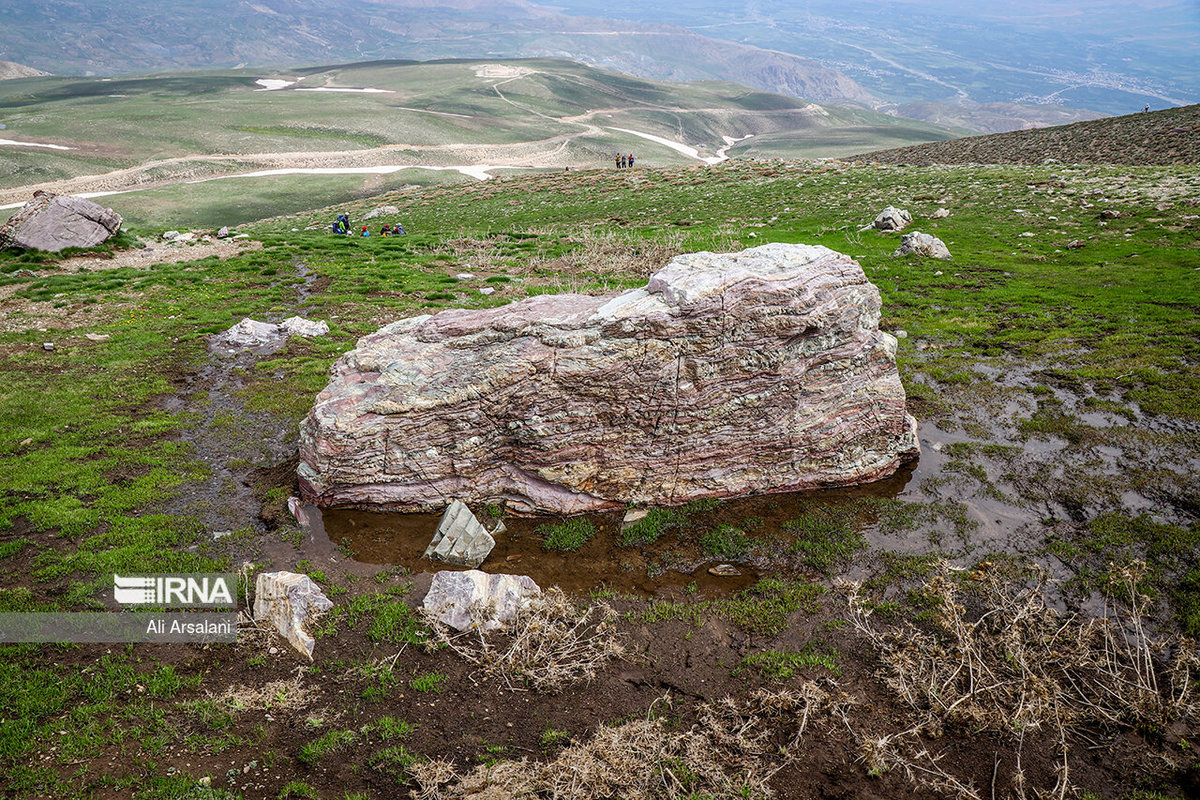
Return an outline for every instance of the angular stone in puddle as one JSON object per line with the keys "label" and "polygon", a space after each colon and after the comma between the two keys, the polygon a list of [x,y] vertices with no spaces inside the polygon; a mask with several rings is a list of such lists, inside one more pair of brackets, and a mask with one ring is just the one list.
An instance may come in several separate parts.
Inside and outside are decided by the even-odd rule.
{"label": "angular stone in puddle", "polygon": [[254,616],[257,621],[271,621],[280,634],[302,655],[311,661],[315,642],[305,627],[334,605],[309,576],[285,571],[270,573],[261,573],[257,576],[255,590]]}
{"label": "angular stone in puddle", "polygon": [[339,359],[301,430],[299,478],[303,498],[318,505],[430,511],[454,497],[469,503],[504,502],[516,511],[568,514],[714,498],[851,485],[884,478],[919,450],[895,363],[896,338],[879,330],[880,295],[854,260],[820,246],[770,244],[731,254],[696,253],[678,257],[651,277],[647,286],[612,295],[539,295],[496,309],[454,310],[399,321],[359,340],[357,348]]}
{"label": "angular stone in puddle", "polygon": [[451,564],[473,568],[481,565],[495,546],[494,534],[504,530],[504,523],[500,522],[493,533],[489,533],[465,504],[458,500],[453,500],[444,512],[431,543],[424,552],[423,557]]}
{"label": "angular stone in puddle", "polygon": [[478,625],[485,631],[495,630],[511,624],[520,610],[528,606],[541,592],[540,587],[528,576],[484,573],[478,570],[469,570],[461,572],[443,571],[434,574],[422,608],[431,619],[460,631],[471,629]]}
{"label": "angular stone in puddle", "polygon": [[711,575],[722,577],[729,577],[740,576],[742,573],[738,568],[730,564],[720,564],[709,568],[708,571]]}

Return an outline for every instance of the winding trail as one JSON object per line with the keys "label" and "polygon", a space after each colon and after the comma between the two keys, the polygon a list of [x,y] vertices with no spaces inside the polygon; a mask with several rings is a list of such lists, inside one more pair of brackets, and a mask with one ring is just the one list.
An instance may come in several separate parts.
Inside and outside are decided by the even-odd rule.
{"label": "winding trail", "polygon": [[[699,109],[649,105],[595,109],[572,116],[554,117],[513,101],[499,88],[538,72],[480,76],[503,79],[492,82],[492,88],[501,100],[523,113],[560,125],[576,126],[580,129],[530,141],[498,144],[449,143],[433,145],[394,144],[357,150],[202,154],[168,157],[106,172],[0,190],[0,210],[20,207],[37,190],[94,198],[183,184],[193,184],[233,178],[253,178],[283,175],[385,175],[411,169],[453,171],[480,180],[488,180],[500,169],[539,169],[581,165],[567,151],[571,143],[581,137],[605,137],[605,129],[595,123],[594,116],[643,110],[668,111],[673,113],[730,112],[734,109]],[[736,143],[750,137],[732,138],[724,135],[725,146],[716,150],[716,156],[703,156],[696,148],[661,136],[626,128],[608,127],[661,145],[710,166],[728,159],[727,151]],[[295,87],[299,80],[261,79],[257,91],[390,91],[339,87]],[[76,149],[62,145],[0,140],[0,145],[23,146],[65,150]],[[452,116],[468,116],[413,108],[405,111]]]}

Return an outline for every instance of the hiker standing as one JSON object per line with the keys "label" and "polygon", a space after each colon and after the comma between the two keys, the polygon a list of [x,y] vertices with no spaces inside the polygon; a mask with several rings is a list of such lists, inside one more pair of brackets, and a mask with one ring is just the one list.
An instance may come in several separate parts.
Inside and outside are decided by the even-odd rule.
{"label": "hiker standing", "polygon": [[635,158],[633,154],[629,154],[628,159],[628,167],[633,169]]}
{"label": "hiker standing", "polygon": [[615,162],[617,169],[621,168],[621,161],[622,157],[618,154],[615,158]]}

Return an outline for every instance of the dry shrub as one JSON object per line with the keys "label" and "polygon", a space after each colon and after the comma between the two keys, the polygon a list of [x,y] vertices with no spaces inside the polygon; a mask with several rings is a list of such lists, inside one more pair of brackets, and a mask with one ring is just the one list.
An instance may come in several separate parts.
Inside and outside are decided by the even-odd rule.
{"label": "dry shrub", "polygon": [[220,693],[209,694],[211,698],[233,710],[299,709],[309,704],[315,699],[313,690],[303,684],[301,675],[298,671],[294,678],[269,682],[261,686],[230,686]]}
{"label": "dry shrub", "polygon": [[515,683],[525,683],[540,691],[556,691],[573,684],[593,679],[610,659],[623,657],[625,653],[617,628],[617,614],[608,604],[598,603],[580,609],[557,587],[552,587],[519,611],[514,621],[505,632],[490,634],[483,632],[488,611],[474,606],[470,611],[475,624],[467,632],[456,634],[442,624],[433,624],[432,646],[445,645],[489,674],[500,677],[510,689],[517,688]]}
{"label": "dry shrub", "polygon": [[757,691],[743,706],[728,698],[700,707],[699,721],[687,731],[672,730],[661,718],[650,718],[597,728],[591,739],[565,749],[552,762],[506,761],[458,775],[451,763],[441,759],[419,763],[409,769],[419,788],[410,794],[418,800],[441,800],[470,797],[523,798],[546,797],[562,800],[591,800],[595,798],[660,798],[667,800],[697,796],[767,798],[774,796],[768,781],[789,760],[788,749],[779,747],[780,731],[788,733],[796,745],[811,721],[819,715],[827,719],[840,702],[815,684],[807,683],[798,691]]}
{"label": "dry shrub", "polygon": [[538,256],[528,260],[524,272],[546,272],[565,277],[569,282],[580,276],[610,276],[618,278],[647,278],[663,267],[673,258],[683,252],[685,237],[682,231],[669,231],[650,237],[632,235],[610,228],[592,229],[582,228],[565,239],[569,249],[564,253],[550,257]]}
{"label": "dry shrub", "polygon": [[[1048,732],[1056,738],[1060,760],[1055,788],[1035,794],[1063,797],[1070,791],[1067,756],[1069,738],[1087,726],[1115,729],[1151,726],[1200,716],[1192,683],[1200,668],[1194,643],[1178,640],[1156,640],[1146,631],[1143,614],[1147,601],[1136,589],[1146,570],[1142,563],[1112,574],[1127,602],[1112,605],[1103,618],[1085,618],[1073,613],[1060,614],[1045,604],[1047,573],[1038,567],[1028,570],[1034,581],[1006,579],[999,569],[980,568],[965,583],[953,579],[951,566],[943,561],[923,589],[934,603],[932,632],[907,623],[897,628],[876,627],[855,583],[846,587],[853,624],[875,647],[883,660],[885,682],[916,712],[916,723],[907,731],[882,737],[858,737],[862,759],[876,772],[899,766],[916,781],[964,797],[977,797],[974,788],[946,773],[920,744],[920,734],[939,736],[945,722],[960,722],[974,730],[987,730],[1017,738],[1018,761],[1014,789],[1018,797],[1026,797],[1025,777],[1019,762],[1026,732]],[[967,601],[980,609],[968,615]],[[963,583],[975,590],[969,600]]]}

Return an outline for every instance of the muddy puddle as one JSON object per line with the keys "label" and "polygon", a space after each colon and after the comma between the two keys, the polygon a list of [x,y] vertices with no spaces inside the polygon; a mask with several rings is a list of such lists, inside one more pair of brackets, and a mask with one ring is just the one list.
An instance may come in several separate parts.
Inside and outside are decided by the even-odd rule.
{"label": "muddy puddle", "polygon": [[[844,522],[872,545],[894,551],[925,552],[930,546],[924,534],[885,535],[878,532],[882,502],[921,494],[914,484],[923,471],[915,460],[887,479],[867,485],[831,490],[746,497],[682,507],[687,520],[650,545],[621,544],[623,513],[588,515],[598,533],[577,552],[543,551],[544,534],[538,528],[561,521],[560,517],[504,517],[506,530],[497,536],[496,547],[479,569],[489,572],[529,575],[541,586],[558,586],[571,593],[585,593],[601,589],[647,597],[724,597],[754,585],[761,577],[800,573],[801,560],[791,547],[797,538],[788,525],[813,513]],[[298,517],[320,551],[338,547],[344,556],[367,566],[399,566],[415,574],[457,568],[432,562],[422,556],[438,525],[441,513],[396,513],[304,506]],[[715,558],[703,551],[702,536],[724,526],[738,528],[754,543],[746,556],[732,559]],[[999,508],[973,508],[973,516],[1007,528],[1024,522]],[[731,576],[712,575],[709,569],[731,562],[739,574]],[[473,509],[489,530],[496,524],[480,507]],[[939,461],[938,452],[926,463]]]}

